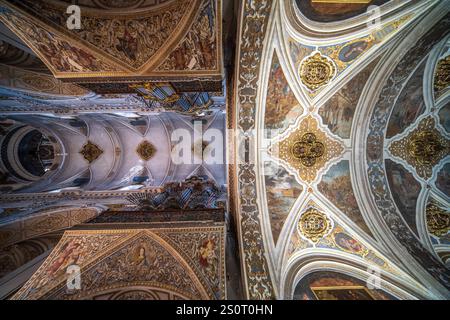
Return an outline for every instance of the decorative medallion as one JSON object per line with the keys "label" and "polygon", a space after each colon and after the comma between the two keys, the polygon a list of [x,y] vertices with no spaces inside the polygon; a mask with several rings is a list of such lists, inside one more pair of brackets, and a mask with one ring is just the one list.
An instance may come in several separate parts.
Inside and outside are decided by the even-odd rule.
{"label": "decorative medallion", "polygon": [[310,241],[315,244],[321,239],[325,237],[330,231],[332,227],[331,221],[329,219],[326,214],[323,213],[314,208],[309,209],[303,213],[298,224],[298,228],[300,233],[306,238]]}
{"label": "decorative medallion", "polygon": [[435,204],[431,202],[427,204],[426,211],[426,219],[428,230],[429,232],[437,237],[440,237],[446,234],[450,231],[450,213]]}
{"label": "decorative medallion", "polygon": [[149,141],[145,140],[144,139],[138,146],[136,150],[137,153],[142,160],[147,161],[151,159],[154,155],[156,151],[155,147]]}
{"label": "decorative medallion", "polygon": [[291,152],[293,157],[298,160],[306,167],[311,167],[315,164],[317,159],[321,158],[324,154],[325,150],[324,144],[318,141],[316,135],[313,133],[305,133],[300,141],[296,141],[291,147]]}
{"label": "decorative medallion", "polygon": [[95,144],[88,140],[88,141],[83,147],[79,153],[83,155],[84,159],[91,163],[98,159],[103,153],[103,150],[102,150]]}
{"label": "decorative medallion", "polygon": [[437,165],[443,158],[447,156],[450,149],[450,144],[448,140],[443,137],[439,131],[435,127],[435,120],[430,117],[423,120],[419,123],[418,128],[414,129],[409,135],[402,139],[391,143],[389,150],[393,156],[398,157],[404,160],[413,167],[421,178],[428,179],[432,176],[433,167]]}
{"label": "decorative medallion", "polygon": [[436,67],[434,78],[434,91],[438,93],[442,92],[444,90],[450,86],[450,55],[447,56],[439,61]]}
{"label": "decorative medallion", "polygon": [[296,172],[299,179],[309,183],[316,179],[318,171],[326,165],[331,159],[339,156],[343,153],[344,149],[340,142],[330,137],[320,128],[317,120],[311,116],[308,116],[297,125],[297,124],[288,129],[288,133],[286,137],[270,148],[269,153],[273,156],[281,159],[283,163],[287,164],[292,170]]}
{"label": "decorative medallion", "polygon": [[302,82],[309,90],[314,91],[320,87],[326,85],[334,76],[336,72],[336,68],[333,61],[329,58],[323,55],[319,52],[315,52],[312,56],[306,57],[300,65],[299,70],[300,77]]}

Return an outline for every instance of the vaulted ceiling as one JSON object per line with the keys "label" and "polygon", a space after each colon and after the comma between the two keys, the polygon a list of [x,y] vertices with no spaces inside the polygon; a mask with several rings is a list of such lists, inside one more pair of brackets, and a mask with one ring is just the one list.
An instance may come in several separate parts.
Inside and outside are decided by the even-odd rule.
{"label": "vaulted ceiling", "polygon": [[[400,299],[440,299],[449,297],[450,229],[449,33],[449,0],[401,1],[252,0],[236,1],[204,0],[138,0],[122,1],[80,0],[82,28],[68,30],[66,9],[71,0],[31,1],[0,0],[0,59],[0,141],[1,145],[0,170],[0,247],[9,249],[0,255],[10,262],[12,244],[23,244],[25,253],[37,236],[47,251],[56,232],[82,224],[83,231],[68,231],[37,273],[14,298],[71,298],[62,291],[63,268],[57,259],[73,259],[73,248],[90,278],[100,269],[102,286],[81,292],[77,297],[94,299],[149,298],[224,298],[224,219],[213,215],[225,208],[229,229],[237,235],[237,249],[227,255],[229,297],[240,297],[237,288],[241,286],[244,299],[320,299],[339,295],[330,288],[351,286],[355,291],[341,293],[341,298]],[[103,284],[114,271],[101,261],[116,262],[134,260],[127,272],[116,274],[121,280],[132,274],[136,286],[107,288]],[[202,139],[202,131],[222,132],[219,151],[226,164],[211,164],[204,152],[215,139]],[[202,147],[193,154],[193,163],[173,163],[180,143],[190,150]],[[163,87],[174,91],[175,103],[149,101],[149,97]],[[156,264],[167,270],[157,286],[149,280]],[[172,287],[180,274],[187,276],[182,288]],[[109,249],[107,253],[93,251],[95,241]],[[378,282],[374,287],[368,286],[374,275]],[[186,107],[185,101],[203,101]],[[133,224],[135,230],[120,229]],[[178,141],[180,129],[185,137]]]}
{"label": "vaulted ceiling", "polygon": [[[235,141],[237,167],[234,172],[234,205],[241,238],[242,262],[247,297],[256,299],[293,297],[296,283],[313,271],[326,270],[347,274],[366,282],[375,269],[382,276],[386,290],[398,298],[426,295],[447,296],[450,285],[447,255],[449,194],[444,182],[448,176],[449,136],[446,117],[448,106],[448,75],[446,85],[439,85],[448,54],[448,5],[435,1],[389,2],[377,8],[378,18],[373,18],[373,8],[366,11],[371,1],[361,4],[327,4],[332,1],[262,1],[258,5],[250,1],[244,3],[240,20],[237,73],[249,75],[239,78],[235,98],[234,126],[242,132]],[[241,148],[246,150],[240,154],[236,152]]]}

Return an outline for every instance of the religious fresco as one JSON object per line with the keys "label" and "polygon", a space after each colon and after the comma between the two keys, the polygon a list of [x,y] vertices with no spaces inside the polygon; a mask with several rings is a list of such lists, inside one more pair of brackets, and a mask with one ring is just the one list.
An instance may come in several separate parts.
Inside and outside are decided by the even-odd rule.
{"label": "religious fresco", "polygon": [[[66,12],[67,4],[63,2],[33,1],[5,1],[7,14],[3,15],[1,19],[15,33],[41,58],[56,78],[68,80],[98,94],[111,94],[136,93],[129,83],[139,84],[145,81],[170,81],[178,92],[223,92],[222,27],[222,0],[183,0],[158,2],[159,4],[142,2],[136,3],[122,11],[120,5],[113,12],[95,9],[102,4],[93,5],[85,2],[79,4],[83,13],[82,28],[70,30],[66,27],[67,17]],[[28,21],[24,25],[19,21]]]}
{"label": "religious fresco", "polygon": [[36,95],[40,95],[44,96],[47,94],[69,96],[85,96],[90,92],[85,89],[73,84],[64,83],[47,74],[38,73],[14,67],[0,64],[0,85],[3,86],[19,90],[34,91]]}
{"label": "religious fresco", "polygon": [[[392,109],[415,67],[426,59],[425,55],[413,61],[407,59],[415,33],[426,32],[421,24],[439,15],[439,1],[430,1],[428,6],[418,6],[416,0],[383,16],[384,21],[395,21],[389,28],[380,28],[369,35],[362,18],[327,26],[322,30],[303,29],[304,25],[291,24],[283,13],[286,4],[270,0],[247,0],[235,2],[216,0],[130,0],[125,1],[79,0],[77,4],[88,13],[89,30],[61,31],[49,21],[47,26],[22,11],[33,24],[117,70],[107,71],[76,70],[57,75],[84,85],[105,89],[106,94],[61,101],[39,101],[37,95],[20,96],[1,89],[0,111],[24,117],[37,125],[51,125],[36,112],[48,114],[62,122],[53,139],[62,140],[63,149],[76,157],[59,163],[61,181],[40,179],[36,188],[14,193],[10,182],[17,180],[0,167],[0,222],[12,222],[0,229],[0,243],[17,244],[28,237],[81,225],[66,233],[58,247],[14,299],[173,300],[194,299],[226,299],[235,289],[245,300],[289,298],[300,274],[330,269],[364,277],[372,267],[381,267],[388,290],[403,298],[447,298],[446,290],[433,281],[431,274],[445,285],[448,279],[439,257],[448,267],[448,251],[432,252],[426,233],[417,238],[399,214],[417,196],[416,166],[388,151],[398,134],[383,144]],[[210,121],[208,112],[183,117],[178,123],[163,111],[157,115],[134,96],[133,85],[151,85],[152,81],[171,82],[174,91],[203,87],[209,80],[230,97],[211,94],[211,104],[228,122],[218,129],[235,129],[239,135],[229,137],[227,151],[230,161],[228,177],[202,166],[194,169],[160,165],[173,146],[169,137],[172,130],[201,119],[205,128]],[[297,292],[295,298],[317,300],[374,300],[393,297],[368,288],[365,281],[331,273],[305,283],[305,292]],[[182,17],[175,31],[157,31],[156,37],[172,32],[163,44],[140,53],[146,39],[139,39],[139,19],[183,1],[187,5],[178,11]],[[427,206],[426,221],[433,245],[448,244],[446,206],[440,203],[440,207]],[[101,208],[86,220],[67,218],[56,209],[41,219],[32,220],[40,209],[68,205],[78,208],[93,204]],[[435,187],[447,188],[448,171],[440,160],[429,180],[418,188],[429,188],[431,197],[446,199]],[[67,267],[72,264],[82,265],[83,287],[81,291],[70,290],[66,285]],[[26,78],[22,84],[43,91],[56,91],[49,82]],[[446,117],[444,110],[438,121],[438,104],[430,108],[436,129],[442,133]],[[418,112],[413,121],[393,125],[411,133],[424,117]],[[258,129],[278,129],[261,152],[257,150],[264,138]],[[405,14],[418,18],[388,43],[384,43],[410,19],[393,20]],[[412,136],[418,154],[434,146]],[[95,120],[106,124],[101,140],[90,136],[98,129]],[[231,269],[228,251],[225,271],[225,242],[233,256],[239,256]],[[10,257],[0,260],[8,271],[16,266]],[[24,0],[23,4],[38,8],[45,0]],[[235,54],[236,69],[230,70],[230,57],[229,46]],[[6,9],[20,0],[0,0]],[[125,23],[103,29],[106,20]],[[364,161],[354,156],[355,150],[367,152]],[[69,4],[70,0],[48,1],[55,6]],[[374,70],[394,70],[392,74],[373,74]],[[6,136],[10,127],[0,126],[0,136]],[[221,9],[239,15],[236,22],[232,14],[222,16]],[[222,36],[228,43],[223,57],[221,43]],[[194,137],[205,151],[209,143]],[[419,265],[409,268],[406,264],[417,258]],[[422,233],[425,212],[417,228]],[[377,239],[372,239],[368,225],[376,232]],[[205,219],[199,225],[193,217],[198,215]],[[95,30],[97,21],[99,30],[111,33],[111,37]],[[292,37],[313,45],[309,47],[295,41]],[[221,33],[221,22],[231,35]],[[272,157],[281,161],[258,163]],[[166,117],[159,126],[153,119]],[[237,163],[239,150],[246,156]],[[406,117],[399,106],[397,117]],[[400,192],[400,206],[393,197]],[[147,63],[143,57],[153,51]],[[221,63],[228,66],[222,75]],[[288,80],[300,76],[302,82]],[[379,162],[373,160],[382,153]],[[434,36],[426,35],[431,43]],[[388,165],[385,157],[393,159]]]}
{"label": "religious fresco", "polygon": [[225,299],[225,270],[223,264],[225,260],[224,254],[225,250],[224,245],[223,233],[218,229],[213,232],[190,232],[183,234],[179,232],[172,232],[158,233],[160,236],[175,247],[180,249],[185,259],[191,263],[197,269],[200,274],[205,274],[206,286],[210,287],[215,299]]}
{"label": "religious fresco", "polygon": [[365,222],[363,217],[359,209],[352,186],[350,174],[349,161],[343,160],[329,169],[327,173],[323,176],[321,181],[318,186],[319,191],[322,193],[344,213],[357,225],[369,235],[372,235],[370,230]]}
{"label": "religious fresco", "polygon": [[215,70],[219,68],[217,57],[218,51],[218,47],[216,29],[216,24],[217,4],[215,0],[204,0],[201,6],[199,14],[190,31],[163,63],[156,69],[159,71],[170,71]]}
{"label": "religious fresco", "polygon": [[295,202],[303,190],[302,186],[296,181],[294,177],[290,174],[282,167],[271,161],[266,161],[264,169],[264,178],[266,191],[267,205],[272,231],[272,234],[275,245],[276,244],[280,233],[283,227],[285,221]]}
{"label": "religious fresco", "polygon": [[[308,96],[312,98],[316,97],[326,86],[326,84],[342,74],[349,67],[357,61],[361,60],[369,50],[380,45],[385,42],[401,29],[405,24],[411,20],[413,14],[408,14],[399,18],[395,21],[386,24],[365,36],[344,42],[330,45],[313,47],[303,45],[290,38],[288,39],[288,43],[292,60],[294,64],[298,80],[304,83],[308,89],[305,91]],[[308,57],[315,49],[322,58],[323,62],[329,61],[329,63],[321,63],[321,65],[328,64],[330,69],[329,75],[327,76],[327,80],[323,79],[323,83],[319,86],[311,87],[302,75],[302,67],[307,61]],[[319,74],[323,75],[323,72],[318,72],[316,76]],[[314,66],[320,66],[316,62]]]}
{"label": "religious fresco", "polygon": [[[224,226],[198,228],[192,226],[178,229],[172,228],[89,231],[68,231],[45,262],[18,293],[12,298],[16,300],[31,299],[89,299],[112,287],[132,288],[137,285],[149,289],[154,288],[165,289],[184,299],[225,299],[224,276]],[[66,288],[66,268],[74,264],[81,267],[83,285],[81,290],[71,290]]]}
{"label": "religious fresco", "polygon": [[319,108],[319,113],[322,118],[325,125],[327,125],[331,132],[341,137],[346,139],[350,138],[350,134],[354,115],[359,99],[368,79],[372,73],[373,70],[380,60],[380,57],[370,64],[362,71],[359,73]]}
{"label": "religious fresco", "polygon": [[264,118],[264,128],[271,130],[278,130],[282,132],[290,125],[292,125],[298,117],[302,114],[303,110],[296,98],[286,79],[284,74],[276,52],[274,51],[269,77]]}
{"label": "religious fresco", "polygon": [[0,17],[1,21],[12,30],[17,32],[24,40],[28,42],[35,52],[41,56],[54,73],[75,72],[88,72],[111,71],[118,71],[118,69],[107,64],[100,59],[85,50],[73,45],[54,33],[46,30],[17,12],[7,10]]}
{"label": "religious fresco", "polygon": [[387,129],[387,138],[391,138],[400,133],[401,133],[417,119],[420,115],[424,113],[426,108],[423,96],[423,75],[426,63],[424,61],[417,69],[406,85],[404,89],[398,98],[390,117]]}
{"label": "religious fresco", "polygon": [[395,21],[388,23],[369,34],[369,35],[342,43],[328,46],[318,47],[318,49],[322,54],[331,58],[335,63],[337,67],[337,74],[339,75],[345,71],[348,67],[363,57],[365,53],[369,51],[373,47],[381,44],[391,37],[410,20],[412,16],[411,14],[404,15],[406,16],[401,17]]}
{"label": "religious fresco", "polygon": [[403,165],[393,162],[392,160],[386,159],[386,171],[392,195],[397,206],[403,217],[413,231],[417,234],[416,217],[416,208],[418,196],[421,190],[421,186],[419,182],[417,182],[411,173],[406,170]]}
{"label": "religious fresco", "polygon": [[301,63],[305,57],[310,55],[315,49],[314,47],[309,46],[302,44],[291,38],[289,38],[288,41],[288,45],[290,56],[295,67],[295,70],[299,70],[298,69]]}
{"label": "religious fresco", "polygon": [[450,197],[450,163],[446,163],[438,173],[437,176],[435,183],[436,187],[447,196]]}
{"label": "religious fresco", "polygon": [[[153,10],[145,13],[144,17],[135,19],[126,16],[115,15],[114,17],[106,15],[101,15],[90,12],[83,16],[82,22],[83,26],[80,30],[75,29],[69,31],[72,36],[75,35],[80,39],[92,46],[111,56],[116,60],[131,68],[138,69],[145,65],[169,39],[175,33],[175,29],[180,26],[182,19],[186,12],[185,8],[192,8],[193,0],[176,1],[157,10]],[[65,14],[65,7],[56,5],[45,1],[23,1],[20,5],[40,14],[38,16],[50,21],[60,28],[66,25],[67,16]]]}
{"label": "religious fresco", "polygon": [[330,271],[317,271],[307,275],[299,281],[295,288],[293,299],[296,300],[396,300],[396,298],[385,292],[379,289],[368,289],[367,284],[363,281],[344,274]]}
{"label": "religious fresco", "polygon": [[61,281],[65,282],[66,278],[66,268],[76,262],[80,267],[87,263],[88,256],[101,252],[111,244],[120,239],[121,234],[115,234],[108,236],[97,235],[93,234],[84,237],[64,236],[58,244],[52,253],[45,261],[37,271],[15,296],[15,299],[37,299],[42,293],[50,290]]}
{"label": "religious fresco", "polygon": [[[345,228],[322,212],[322,209],[316,209],[314,202],[309,201],[309,209],[302,213],[297,224],[296,231],[292,234],[288,245],[285,252],[286,261],[289,261],[295,254],[299,253],[308,248],[323,248],[337,250],[354,255],[365,260],[368,263],[377,268],[381,268],[389,272],[396,272],[387,261],[381,258],[379,253],[365,245],[355,237],[349,234]],[[312,213],[313,217],[309,217]]]}
{"label": "religious fresco", "polygon": [[313,244],[308,241],[307,241],[301,237],[298,231],[296,230],[295,229],[291,237],[285,253],[285,260],[288,261],[296,252],[300,252],[305,249],[313,247]]}
{"label": "religious fresco", "polygon": [[376,267],[381,268],[390,272],[395,272],[390,265],[384,259],[380,257],[379,253],[371,249],[365,245],[360,241],[353,236],[348,233],[342,226],[335,222],[333,230],[325,237],[320,240],[316,245],[316,247],[321,248],[326,248],[333,249],[345,252],[362,258],[368,262]]}

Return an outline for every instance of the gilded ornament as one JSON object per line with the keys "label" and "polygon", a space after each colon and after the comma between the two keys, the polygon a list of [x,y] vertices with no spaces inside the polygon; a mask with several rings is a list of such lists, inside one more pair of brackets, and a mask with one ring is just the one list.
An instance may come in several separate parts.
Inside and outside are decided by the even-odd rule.
{"label": "gilded ornament", "polygon": [[318,141],[316,135],[313,133],[305,133],[300,141],[295,141],[291,147],[291,152],[294,158],[300,160],[303,165],[307,167],[311,167],[316,163],[316,159],[324,156],[325,148],[324,144]]}
{"label": "gilded ornament", "polygon": [[310,208],[304,213],[302,215],[298,224],[298,228],[301,234],[306,238],[315,244],[321,239],[325,237],[328,234],[332,227],[331,222],[327,216],[323,213],[314,208]]}
{"label": "gilded ornament", "polygon": [[312,91],[314,91],[320,87],[326,85],[334,76],[336,72],[336,68],[332,60],[318,52],[315,53],[315,54],[309,57],[305,58],[303,62],[300,65],[299,71],[302,82],[306,87]]}
{"label": "gilded ornament", "polygon": [[156,151],[155,147],[149,141],[145,140],[139,144],[136,151],[139,156],[142,160],[147,161],[151,159],[154,155]]}
{"label": "gilded ornament", "polygon": [[449,87],[450,83],[450,55],[449,55],[438,62],[437,67],[436,65],[434,84],[434,90],[437,92],[441,91]]}
{"label": "gilded ornament", "polygon": [[88,141],[83,147],[79,153],[83,155],[84,159],[91,163],[98,159],[101,155],[104,152],[98,146],[90,141]]}
{"label": "gilded ornament", "polygon": [[450,149],[449,141],[435,128],[435,120],[431,116],[422,120],[416,129],[412,130],[407,136],[399,140],[394,141],[390,144],[389,149],[390,153],[394,156],[404,160],[415,169],[417,173],[421,178],[428,179],[432,176],[433,169],[443,158],[447,156]]}
{"label": "gilded ornament", "polygon": [[344,149],[341,143],[333,138],[328,136],[326,132],[321,129],[317,120],[313,116],[309,116],[289,128],[286,132],[290,132],[285,138],[270,147],[269,152],[272,156],[280,159],[282,164],[291,168],[297,175],[297,180],[304,182],[311,182],[316,179],[318,173],[330,160],[339,156],[343,153]]}
{"label": "gilded ornament", "polygon": [[440,237],[446,234],[450,231],[450,215],[448,211],[446,211],[433,203],[429,203],[426,208],[426,218],[428,230],[430,233],[438,237]]}

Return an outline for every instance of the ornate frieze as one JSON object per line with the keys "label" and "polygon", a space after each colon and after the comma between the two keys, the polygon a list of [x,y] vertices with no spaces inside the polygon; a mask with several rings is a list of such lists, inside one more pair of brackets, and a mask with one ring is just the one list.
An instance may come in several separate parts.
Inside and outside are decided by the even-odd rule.
{"label": "ornate frieze", "polygon": [[[237,127],[247,133],[254,128],[256,112],[256,100],[259,81],[259,73],[261,68],[264,39],[266,35],[268,21],[273,2],[272,0],[244,0],[241,5],[241,29],[239,33],[240,39],[239,43],[240,49],[238,59],[238,74],[245,75],[237,78],[236,96],[237,119]],[[243,271],[246,284],[246,297],[252,299],[274,299],[275,295],[265,251],[265,246],[262,233],[260,211],[256,201],[256,177],[254,164],[247,162],[236,167],[239,200],[240,228]]]}

